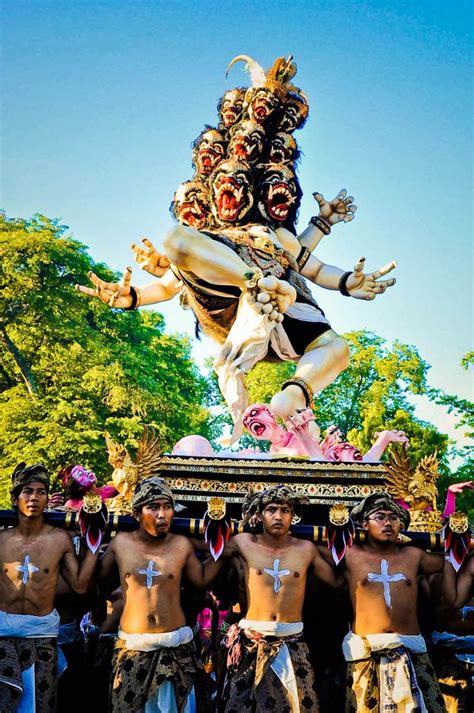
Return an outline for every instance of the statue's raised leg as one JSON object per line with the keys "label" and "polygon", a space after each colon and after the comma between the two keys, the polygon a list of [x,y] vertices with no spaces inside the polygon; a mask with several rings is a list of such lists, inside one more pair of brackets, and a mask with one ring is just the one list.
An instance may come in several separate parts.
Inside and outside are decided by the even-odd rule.
{"label": "statue's raised leg", "polygon": [[309,406],[312,399],[312,394],[323,389],[335,380],[335,378],[349,365],[349,348],[346,341],[341,337],[337,336],[328,343],[316,347],[304,354],[299,361],[295,374],[294,379],[290,379],[286,386],[272,398],[270,406],[271,410],[285,421],[299,409],[303,409]]}

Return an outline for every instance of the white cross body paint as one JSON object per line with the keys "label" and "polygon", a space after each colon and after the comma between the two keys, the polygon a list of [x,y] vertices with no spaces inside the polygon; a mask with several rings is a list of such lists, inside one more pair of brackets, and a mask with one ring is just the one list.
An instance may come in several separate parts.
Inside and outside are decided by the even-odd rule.
{"label": "white cross body paint", "polygon": [[281,577],[287,576],[292,572],[288,569],[279,570],[280,559],[275,559],[273,563],[273,569],[264,568],[264,572],[274,578],[274,590],[277,594],[279,592],[281,585]]}
{"label": "white cross body paint", "polygon": [[405,580],[407,579],[405,575],[401,573],[396,573],[392,575],[388,574],[389,565],[387,560],[383,559],[381,561],[381,574],[369,572],[368,575],[368,580],[371,582],[379,582],[383,584],[384,590],[384,596],[385,602],[388,608],[392,608],[391,599],[390,582]]}

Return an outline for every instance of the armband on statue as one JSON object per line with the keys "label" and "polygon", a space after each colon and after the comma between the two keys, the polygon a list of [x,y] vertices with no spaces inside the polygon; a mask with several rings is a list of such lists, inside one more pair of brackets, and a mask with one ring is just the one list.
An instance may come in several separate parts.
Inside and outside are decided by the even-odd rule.
{"label": "armband on statue", "polygon": [[329,235],[331,232],[331,227],[329,223],[319,216],[311,217],[309,222],[317,228],[326,235]]}

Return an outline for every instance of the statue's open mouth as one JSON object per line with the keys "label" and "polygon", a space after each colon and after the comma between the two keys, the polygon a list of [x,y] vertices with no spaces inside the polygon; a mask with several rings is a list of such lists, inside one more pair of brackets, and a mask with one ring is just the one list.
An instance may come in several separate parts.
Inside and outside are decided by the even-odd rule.
{"label": "statue's open mouth", "polygon": [[237,220],[244,206],[244,187],[239,185],[231,178],[227,177],[222,180],[216,191],[216,203],[219,217],[221,220],[233,222]]}
{"label": "statue's open mouth", "polygon": [[206,214],[197,201],[196,201],[191,203],[191,202],[182,204],[179,211],[181,219],[183,222],[197,229],[203,228],[206,222]]}
{"label": "statue's open mouth", "polygon": [[223,115],[223,121],[225,126],[229,126],[235,124],[240,116],[241,112],[230,108],[224,111],[222,117]]}
{"label": "statue's open mouth", "polygon": [[283,147],[272,147],[270,158],[272,163],[283,163],[287,161],[289,157],[288,157],[287,153]]}
{"label": "statue's open mouth", "polygon": [[297,110],[291,106],[285,109],[285,112],[280,121],[279,130],[284,131],[290,131],[294,129],[298,125],[299,117]]}
{"label": "statue's open mouth", "polygon": [[238,159],[250,161],[253,153],[254,153],[257,147],[255,143],[250,140],[246,137],[241,137],[236,140],[233,144],[233,153],[236,159]]}
{"label": "statue's open mouth", "polygon": [[207,148],[199,151],[199,160],[201,172],[206,175],[210,175],[220,159],[221,159],[223,155],[211,149]]}
{"label": "statue's open mouth", "polygon": [[246,426],[251,432],[253,434],[258,437],[262,436],[264,433],[266,429],[264,425],[258,422],[255,422],[255,421],[250,424],[246,424]]}
{"label": "statue's open mouth", "polygon": [[255,120],[259,123],[263,123],[270,114],[273,108],[266,100],[256,100],[253,105],[253,113]]}
{"label": "statue's open mouth", "polygon": [[266,198],[264,202],[265,213],[267,217],[277,221],[282,222],[286,220],[290,211],[291,204],[294,202],[294,198],[288,187],[285,183],[277,183],[269,187]]}

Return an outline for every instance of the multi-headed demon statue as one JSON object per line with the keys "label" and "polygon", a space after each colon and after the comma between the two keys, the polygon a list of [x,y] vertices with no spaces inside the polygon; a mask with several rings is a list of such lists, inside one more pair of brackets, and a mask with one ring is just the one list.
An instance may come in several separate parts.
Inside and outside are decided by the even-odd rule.
{"label": "multi-headed demon statue", "polygon": [[393,262],[371,273],[364,273],[364,258],[360,258],[352,271],[324,264],[312,254],[322,237],[329,234],[334,224],[352,221],[356,207],[344,189],[330,203],[319,193],[313,194],[319,206],[319,214],[312,217],[307,228],[297,236],[296,224],[302,193],[295,169],[299,151],[293,132],[305,124],[310,108],[305,94],[292,83],[297,68],[292,58],[278,58],[266,73],[252,58],[241,55],[231,61],[228,69],[243,59],[252,79],[251,87],[227,90],[218,104],[218,128],[206,125],[193,144],[192,163],[196,174],[177,188],[170,210],[179,223],[164,237],[165,254],[160,254],[147,239],[142,246],[132,246],[141,267],[159,280],[139,289],[131,286],[131,268],[127,268],[121,283],[106,283],[91,273],[94,289],[78,286],[82,292],[96,296],[111,307],[131,309],[168,300],[181,293],[187,305],[193,309],[200,329],[223,345],[215,363],[221,389],[236,425],[230,441],[235,441],[242,431],[242,414],[248,404],[244,376],[256,362],[266,358],[297,361],[295,377],[285,383],[271,401],[271,411],[285,420],[312,403],[313,394],[331,383],[348,364],[349,351],[346,342],[334,331],[310,290],[307,282],[358,299],[371,300],[395,283],[394,279],[379,279],[395,267]]}

